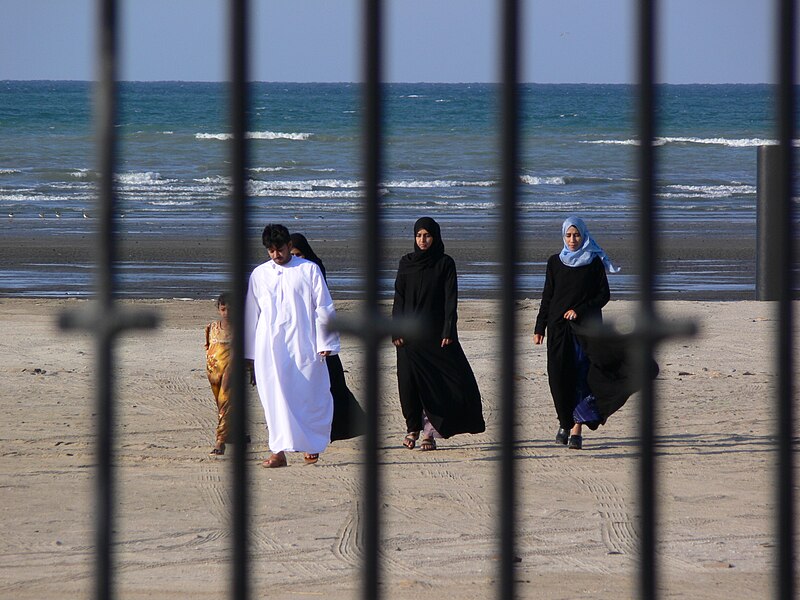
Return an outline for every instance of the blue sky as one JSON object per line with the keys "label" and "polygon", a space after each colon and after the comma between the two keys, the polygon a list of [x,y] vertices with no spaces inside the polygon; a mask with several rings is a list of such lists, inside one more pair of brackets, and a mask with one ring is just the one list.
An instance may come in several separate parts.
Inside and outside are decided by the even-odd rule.
{"label": "blue sky", "polygon": [[[666,0],[659,3],[659,80],[671,83],[754,83],[774,81],[773,3],[767,0]],[[626,83],[635,80],[635,0],[522,0],[523,36],[522,80],[535,82]],[[386,0],[385,78],[390,81],[486,82],[498,80],[499,0]],[[361,0],[252,0],[252,78],[264,81],[359,81],[361,77]],[[226,32],[228,15],[225,0],[120,0],[123,34],[120,77],[129,80],[176,80],[211,81],[227,79]],[[64,79],[87,80],[94,79],[94,0],[3,0],[0,24],[0,79]]]}

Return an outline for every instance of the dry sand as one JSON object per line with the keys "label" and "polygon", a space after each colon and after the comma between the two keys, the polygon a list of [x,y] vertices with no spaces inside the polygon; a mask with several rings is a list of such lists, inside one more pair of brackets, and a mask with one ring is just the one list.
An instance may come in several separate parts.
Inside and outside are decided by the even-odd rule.
{"label": "dry sand", "polygon": [[[658,308],[667,319],[699,318],[702,328],[699,337],[671,341],[659,351],[658,405],[659,549],[663,598],[766,598],[771,592],[774,557],[774,474],[776,456],[773,359],[774,305],[754,302],[662,302]],[[204,370],[201,327],[215,316],[211,301],[136,301],[135,307],[154,307],[165,319],[157,333],[127,333],[118,343],[118,463],[117,584],[120,598],[225,598],[230,562],[230,457],[209,457],[216,417]],[[56,314],[80,300],[1,300],[3,383],[0,398],[7,425],[2,435],[0,570],[0,597],[24,600],[87,598],[92,591],[93,421],[93,343],[86,335],[57,331]],[[569,451],[552,443],[557,425],[545,375],[545,350],[529,342],[538,302],[520,302],[519,409],[519,509],[517,578],[520,598],[558,599],[635,597],[637,557],[636,427],[639,404],[637,395],[602,429],[586,435],[584,451]],[[498,441],[498,320],[490,300],[460,304],[461,337],[484,394],[487,433],[444,440],[436,452],[407,451],[400,446],[404,429],[397,398],[393,351],[388,341],[383,350],[381,457],[384,477],[382,555],[386,599],[428,596],[442,600],[496,597]],[[317,465],[305,466],[299,455],[289,455],[290,468],[269,471],[258,466],[267,454],[263,415],[254,390],[251,394],[252,581],[254,598],[358,598],[363,534],[359,439],[333,443]],[[350,387],[362,398],[362,347],[348,337],[341,352]],[[605,310],[609,318],[630,313],[635,305],[617,300]],[[340,301],[340,314],[354,313],[357,305]]]}

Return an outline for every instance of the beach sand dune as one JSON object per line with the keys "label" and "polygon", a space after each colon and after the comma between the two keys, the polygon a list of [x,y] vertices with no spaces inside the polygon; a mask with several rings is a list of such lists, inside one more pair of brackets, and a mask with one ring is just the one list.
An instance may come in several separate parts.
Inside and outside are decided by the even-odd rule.
{"label": "beach sand dune", "polygon": [[[774,560],[776,428],[774,404],[774,306],[766,302],[669,302],[657,307],[669,319],[699,318],[702,333],[694,338],[669,341],[658,353],[658,553],[664,597],[700,599],[765,598],[771,593]],[[159,311],[165,321],[156,332],[128,332],[118,343],[116,584],[121,598],[225,598],[230,568],[230,456],[210,458],[215,420],[212,396],[205,377],[201,327],[215,316],[212,301],[133,301]],[[2,299],[4,375],[0,404],[7,423],[2,435],[1,506],[4,534],[0,539],[0,597],[24,600],[86,598],[92,593],[94,450],[93,415],[94,344],[87,335],[57,331],[56,314],[82,301]],[[519,346],[517,578],[520,598],[558,599],[635,597],[639,506],[636,489],[638,399],[636,395],[606,426],[586,435],[584,451],[569,451],[552,443],[557,426],[547,384],[544,347],[534,347],[530,339],[538,301],[519,302]],[[397,398],[393,349],[387,341],[382,351],[380,455],[383,491],[382,574],[386,599],[431,596],[442,600],[496,597],[499,452],[499,316],[492,301],[461,302],[460,333],[484,396],[487,433],[444,440],[436,453],[401,448],[404,429]],[[361,439],[333,443],[317,465],[305,466],[300,456],[289,454],[290,468],[266,471],[259,466],[267,453],[263,416],[255,391],[249,393],[252,586],[254,599],[358,598],[363,548]],[[362,349],[356,340],[345,337],[342,356],[351,390],[363,401]],[[631,313],[636,305],[615,300],[605,312],[610,318]],[[339,301],[340,314],[353,314],[359,305]]]}

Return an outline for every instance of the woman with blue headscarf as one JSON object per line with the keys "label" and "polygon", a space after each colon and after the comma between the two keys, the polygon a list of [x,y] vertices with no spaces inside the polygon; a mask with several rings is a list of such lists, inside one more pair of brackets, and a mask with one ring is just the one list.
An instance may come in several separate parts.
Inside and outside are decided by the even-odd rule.
{"label": "woman with blue headscarf", "polygon": [[619,271],[611,262],[605,252],[592,238],[584,221],[577,217],[569,217],[562,224],[563,250],[548,259],[544,288],[534,331],[534,343],[538,345],[547,337],[548,380],[559,422],[556,443],[575,449],[582,449],[582,422],[593,422],[599,420],[595,414],[577,421],[574,414],[580,402],[592,395],[587,384],[588,360],[582,347],[574,333],[571,324],[584,326],[588,323],[602,321],[602,309],[611,298],[606,272],[615,273]]}

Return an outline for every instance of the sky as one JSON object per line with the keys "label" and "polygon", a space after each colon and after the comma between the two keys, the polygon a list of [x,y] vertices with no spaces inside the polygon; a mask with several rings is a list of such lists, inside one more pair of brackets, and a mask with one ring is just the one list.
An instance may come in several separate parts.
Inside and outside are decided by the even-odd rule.
{"label": "sky", "polygon": [[[766,0],[664,0],[658,3],[658,81],[669,83],[759,83],[775,81],[774,3]],[[521,0],[521,81],[543,83],[631,83],[635,81],[636,0]],[[395,82],[491,82],[499,80],[500,38],[499,0],[385,0],[384,80]],[[361,0],[250,0],[251,78],[260,81],[334,82],[362,80]],[[127,80],[225,81],[228,77],[227,56],[228,3],[224,0],[119,0],[121,34],[119,79]],[[95,76],[95,0],[2,0],[0,27],[0,80],[58,79],[63,80],[92,80]]]}

